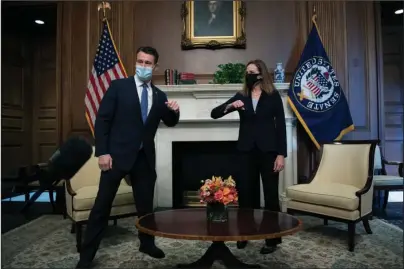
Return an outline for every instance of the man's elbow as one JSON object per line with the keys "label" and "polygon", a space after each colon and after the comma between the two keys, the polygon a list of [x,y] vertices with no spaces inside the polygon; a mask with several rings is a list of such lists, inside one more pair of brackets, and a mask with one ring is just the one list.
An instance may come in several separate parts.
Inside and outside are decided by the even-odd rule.
{"label": "man's elbow", "polygon": [[170,119],[172,120],[168,120],[164,121],[164,124],[168,127],[174,127],[178,124],[179,120],[177,119]]}
{"label": "man's elbow", "polygon": [[179,122],[179,118],[180,118],[179,112],[178,111],[175,115],[175,116],[170,117],[165,120],[164,119],[164,124],[168,127],[172,127],[176,126]]}

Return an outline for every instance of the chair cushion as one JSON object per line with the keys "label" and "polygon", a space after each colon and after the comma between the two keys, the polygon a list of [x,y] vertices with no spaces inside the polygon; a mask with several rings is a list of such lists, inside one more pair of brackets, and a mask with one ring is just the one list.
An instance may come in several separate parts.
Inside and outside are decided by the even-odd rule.
{"label": "chair cushion", "polygon": [[[110,216],[119,216],[131,214],[131,215],[135,215],[137,211],[136,212],[136,208],[135,204],[128,204],[130,205],[125,205],[112,207],[110,212]],[[88,220],[91,210],[82,210],[78,211],[74,211],[73,213],[68,213],[71,218],[76,222],[80,221],[84,221]]]}
{"label": "chair cushion", "polygon": [[399,185],[403,185],[404,181],[403,177],[386,175],[375,175],[373,176],[374,186],[382,186]]}
{"label": "chair cushion", "polygon": [[288,198],[298,201],[308,203],[344,209],[347,210],[357,210],[359,206],[359,199],[354,193],[360,189],[353,186],[337,183],[325,183],[315,182],[317,183],[304,184],[300,184],[288,187],[286,192]]}
{"label": "chair cushion", "polygon": [[[94,204],[95,200],[98,190],[98,186],[86,186],[76,190],[76,194],[73,198],[73,206],[74,210],[78,211],[87,210],[91,210]],[[121,184],[118,189],[117,193],[113,202],[113,206],[119,206],[131,204],[134,204],[134,200],[133,196],[132,187],[130,186],[126,186]]]}

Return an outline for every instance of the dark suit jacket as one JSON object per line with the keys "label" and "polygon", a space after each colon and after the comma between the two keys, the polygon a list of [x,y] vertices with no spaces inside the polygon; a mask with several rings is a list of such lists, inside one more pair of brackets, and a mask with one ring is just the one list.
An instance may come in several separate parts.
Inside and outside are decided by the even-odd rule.
{"label": "dark suit jacket", "polygon": [[175,126],[179,120],[179,113],[169,110],[165,102],[167,102],[167,97],[165,93],[152,84],[153,98],[152,106],[145,124],[143,122],[141,115],[141,109],[135,81],[133,76],[128,78],[120,79],[112,81],[101,102],[95,123],[95,156],[100,156],[106,154],[110,154],[113,160],[113,164],[125,171],[129,171],[133,166],[142,142],[149,163],[154,170],[155,166],[155,145],[154,140],[157,129],[161,120],[169,127]]}
{"label": "dark suit jacket", "polygon": [[220,118],[229,113],[235,111],[234,107],[228,110],[229,111],[224,112],[227,105],[232,103],[237,100],[241,100],[244,104],[244,110],[238,109],[240,120],[239,136],[237,148],[241,151],[251,151],[255,146],[263,152],[275,152],[287,158],[286,132],[285,116],[281,97],[278,91],[274,90],[273,94],[262,93],[257,105],[256,111],[254,111],[251,97],[238,93],[236,94],[225,103],[213,109],[210,116],[214,119]]}

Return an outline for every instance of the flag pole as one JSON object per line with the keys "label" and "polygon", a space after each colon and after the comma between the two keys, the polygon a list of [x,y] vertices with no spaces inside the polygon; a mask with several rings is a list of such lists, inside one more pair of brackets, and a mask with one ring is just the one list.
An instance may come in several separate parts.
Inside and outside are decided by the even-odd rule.
{"label": "flag pole", "polygon": [[312,21],[315,22],[317,18],[316,9],[314,4],[313,8],[313,12]]}
{"label": "flag pole", "polygon": [[106,2],[104,1],[100,3],[97,8],[99,12],[102,8],[103,14],[103,20],[107,19],[106,18],[106,11],[107,9],[111,10],[111,7],[109,2]]}
{"label": "flag pole", "polygon": [[321,41],[322,42],[323,42],[319,28],[317,24],[317,15],[315,6],[314,4],[313,9],[312,22],[316,28]]}

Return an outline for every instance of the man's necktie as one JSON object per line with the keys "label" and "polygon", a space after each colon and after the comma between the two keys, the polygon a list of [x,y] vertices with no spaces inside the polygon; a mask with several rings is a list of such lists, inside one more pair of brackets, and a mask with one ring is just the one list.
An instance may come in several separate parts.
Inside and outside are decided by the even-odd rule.
{"label": "man's necktie", "polygon": [[147,118],[148,106],[148,96],[147,92],[148,88],[146,84],[143,84],[142,86],[143,88],[141,98],[141,110],[143,122],[145,123]]}

